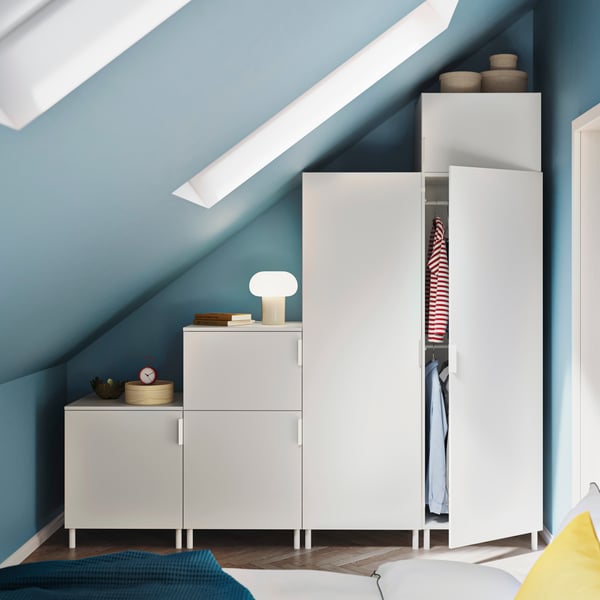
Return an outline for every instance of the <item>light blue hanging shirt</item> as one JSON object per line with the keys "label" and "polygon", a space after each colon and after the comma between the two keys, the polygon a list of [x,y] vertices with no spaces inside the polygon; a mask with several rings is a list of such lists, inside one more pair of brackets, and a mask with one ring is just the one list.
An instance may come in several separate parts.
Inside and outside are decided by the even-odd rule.
{"label": "light blue hanging shirt", "polygon": [[446,437],[448,430],[448,426],[443,395],[438,372],[438,361],[434,360],[426,364],[425,381],[426,421],[426,477],[425,486],[426,502],[429,506],[430,512],[437,514],[448,513],[448,499],[446,457]]}

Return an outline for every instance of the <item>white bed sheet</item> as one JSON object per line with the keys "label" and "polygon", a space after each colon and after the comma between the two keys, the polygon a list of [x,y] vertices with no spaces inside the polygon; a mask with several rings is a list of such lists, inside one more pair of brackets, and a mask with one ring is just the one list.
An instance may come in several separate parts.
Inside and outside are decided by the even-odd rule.
{"label": "white bed sheet", "polygon": [[456,561],[429,559],[407,559],[385,564],[378,569],[382,576],[379,585],[375,577],[311,570],[291,570],[223,569],[246,587],[257,600],[382,600],[381,589],[385,600],[413,600],[439,598],[446,600],[465,600],[485,598],[496,600],[512,600],[521,581],[542,552],[537,552],[489,562],[484,565],[477,565]]}
{"label": "white bed sheet", "polygon": [[543,550],[538,551],[507,558],[486,562],[485,565],[495,567],[503,570],[514,576],[518,581],[523,582],[523,581],[533,565],[542,554]]}
{"label": "white bed sheet", "polygon": [[337,573],[313,570],[270,570],[225,568],[224,570],[241,583],[252,593],[256,600],[382,600],[375,578],[367,576]]}

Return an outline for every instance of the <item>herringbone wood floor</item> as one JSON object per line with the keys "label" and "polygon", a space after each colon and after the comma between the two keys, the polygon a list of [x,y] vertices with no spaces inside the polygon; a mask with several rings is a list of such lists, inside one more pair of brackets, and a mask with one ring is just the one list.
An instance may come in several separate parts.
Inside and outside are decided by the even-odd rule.
{"label": "herringbone wood floor", "polygon": [[[483,562],[529,552],[530,535],[454,550],[447,549],[447,532],[433,531],[431,535],[431,550],[411,550],[411,532],[329,532],[313,531],[313,550],[293,550],[293,536],[291,531],[195,531],[194,539],[195,549],[209,548],[223,567],[270,569],[314,569],[368,575],[380,564],[397,559],[420,557],[454,559],[469,562]],[[174,552],[175,535],[173,531],[85,530],[77,531],[77,548],[69,551],[66,531],[60,530],[23,562],[63,559],[73,559],[133,549],[165,554]]]}

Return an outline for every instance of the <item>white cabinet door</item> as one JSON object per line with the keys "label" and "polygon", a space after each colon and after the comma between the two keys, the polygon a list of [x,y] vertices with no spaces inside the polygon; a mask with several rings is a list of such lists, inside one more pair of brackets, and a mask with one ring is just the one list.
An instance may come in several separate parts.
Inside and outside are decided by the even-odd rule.
{"label": "white cabinet door", "polygon": [[178,421],[183,415],[178,411],[145,410],[137,408],[130,410],[71,410],[65,411],[65,528],[182,528],[182,446],[178,445]]}
{"label": "white cabinet door", "polygon": [[418,529],[423,519],[421,371],[419,361],[422,313],[421,175],[392,173],[316,173],[303,175],[303,341],[304,347],[303,392],[304,439],[303,454],[303,527],[309,529]]}
{"label": "white cabinet door", "polygon": [[302,402],[301,391],[301,369],[299,365],[298,346],[301,336],[301,332],[256,331],[233,332],[229,331],[201,332],[186,332],[184,336],[184,409],[203,410],[300,410]]}
{"label": "white cabinet door", "polygon": [[456,372],[450,374],[449,457],[450,546],[455,547],[540,530],[542,524],[542,173],[451,167],[449,188],[450,346],[456,348]]}
{"label": "white cabinet door", "polygon": [[184,528],[189,529],[299,529],[301,525],[301,449],[299,443],[299,426],[300,412],[274,411],[185,411],[185,443]]}
{"label": "white cabinet door", "polygon": [[450,165],[541,171],[541,95],[537,93],[488,93],[482,94],[460,93],[456,94],[421,94],[418,122],[421,132],[418,140],[421,144],[420,171],[448,173]]}

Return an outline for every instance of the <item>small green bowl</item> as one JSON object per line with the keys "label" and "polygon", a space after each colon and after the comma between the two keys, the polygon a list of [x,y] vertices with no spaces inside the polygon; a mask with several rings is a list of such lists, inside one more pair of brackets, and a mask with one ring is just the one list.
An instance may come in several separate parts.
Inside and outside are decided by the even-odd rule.
{"label": "small green bowl", "polygon": [[125,382],[114,380],[109,378],[106,382],[97,377],[96,377],[90,381],[91,387],[98,396],[103,399],[117,399],[123,394]]}

